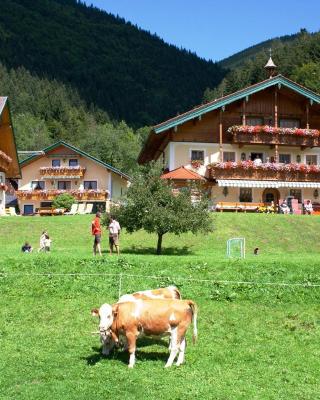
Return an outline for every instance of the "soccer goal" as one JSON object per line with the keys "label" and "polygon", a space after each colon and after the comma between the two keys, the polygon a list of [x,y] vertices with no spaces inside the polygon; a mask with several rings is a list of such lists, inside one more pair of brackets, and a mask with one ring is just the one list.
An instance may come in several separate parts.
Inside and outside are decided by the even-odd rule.
{"label": "soccer goal", "polygon": [[227,257],[232,258],[245,258],[245,238],[231,238],[227,240]]}

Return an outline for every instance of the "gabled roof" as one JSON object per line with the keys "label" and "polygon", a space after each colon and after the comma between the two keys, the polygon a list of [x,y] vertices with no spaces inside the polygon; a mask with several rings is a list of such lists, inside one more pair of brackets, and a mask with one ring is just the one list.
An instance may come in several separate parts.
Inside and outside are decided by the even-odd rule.
{"label": "gabled roof", "polygon": [[14,179],[15,178],[21,178],[21,172],[18,157],[15,137],[10,110],[8,97],[0,97],[0,129],[1,127],[1,119],[3,122],[3,118],[6,118],[4,123],[8,128],[0,137],[0,141],[4,140],[5,146],[3,143],[2,145],[5,152],[8,155],[12,158],[12,162],[9,167],[8,173],[6,173],[6,177]]}
{"label": "gabled roof", "polygon": [[[118,169],[113,167],[110,165],[102,161],[75,147],[61,140],[49,146],[42,150],[44,154],[45,153],[48,153],[53,150],[61,146],[62,146],[66,147],[75,152],[95,162],[109,170],[121,176],[128,180],[130,180],[129,176]],[[39,155],[37,154],[29,157],[20,162],[20,166],[22,167],[39,158],[43,157],[43,155]]]}
{"label": "gabled roof", "polygon": [[182,166],[180,167],[162,175],[161,174],[161,179],[184,180],[205,180],[205,178],[193,171],[188,169],[183,166]]}
{"label": "gabled roof", "polygon": [[309,99],[311,103],[320,103],[320,95],[312,91],[281,75],[276,76],[265,80],[238,91],[195,108],[159,124],[153,127],[153,131],[158,134],[209,112],[223,107],[229,104],[258,92],[267,88],[277,85],[280,87],[282,85],[304,96]]}

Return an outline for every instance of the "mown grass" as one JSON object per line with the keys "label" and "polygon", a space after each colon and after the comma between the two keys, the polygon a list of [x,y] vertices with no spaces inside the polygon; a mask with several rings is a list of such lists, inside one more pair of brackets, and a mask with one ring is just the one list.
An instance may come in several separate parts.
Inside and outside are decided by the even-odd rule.
{"label": "mown grass", "polygon": [[[320,218],[311,216],[247,215],[226,214],[214,216],[215,232],[209,235],[168,235],[164,240],[164,256],[154,256],[156,237],[142,232],[130,235],[123,232],[121,239],[122,254],[120,258],[107,255],[107,235],[103,240],[105,252],[102,259],[91,256],[90,216],[34,218],[0,218],[0,369],[0,399],[39,399],[48,398],[71,399],[137,398],[160,399],[311,399],[318,398],[320,389],[319,312],[320,288],[311,286],[320,284],[319,229]],[[199,341],[194,347],[189,340],[185,366],[168,370],[163,369],[168,353],[162,342],[140,341],[136,367],[132,372],[126,368],[128,357],[126,353],[115,353],[109,358],[101,358],[99,339],[91,334],[98,324],[90,315],[90,309],[103,303],[116,301],[119,291],[119,274],[122,274],[121,293],[174,283],[180,287],[184,297],[193,299],[199,304]],[[20,254],[20,246],[27,239],[36,247],[42,229],[47,229],[53,240],[52,254]],[[226,238],[246,236],[248,254],[245,260],[225,258]],[[262,253],[257,257],[252,254],[253,247],[260,247]],[[303,286],[284,286],[270,285],[284,282]],[[254,282],[250,284],[235,283],[239,281]]]}

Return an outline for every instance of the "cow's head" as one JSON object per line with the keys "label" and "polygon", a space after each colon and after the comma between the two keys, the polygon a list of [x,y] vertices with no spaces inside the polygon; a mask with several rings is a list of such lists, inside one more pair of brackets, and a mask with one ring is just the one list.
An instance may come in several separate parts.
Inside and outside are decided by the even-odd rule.
{"label": "cow's head", "polygon": [[100,339],[104,346],[103,351],[105,355],[109,354],[110,349],[118,342],[116,336],[112,333],[111,328],[114,318],[117,314],[118,304],[112,306],[108,304],[104,304],[98,309],[96,308],[91,310],[91,314],[94,316],[99,317],[100,321],[99,323],[99,327]]}

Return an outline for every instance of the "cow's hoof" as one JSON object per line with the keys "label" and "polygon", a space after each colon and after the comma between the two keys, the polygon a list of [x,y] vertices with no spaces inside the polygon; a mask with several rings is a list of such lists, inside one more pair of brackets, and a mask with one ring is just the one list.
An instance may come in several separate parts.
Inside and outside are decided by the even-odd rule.
{"label": "cow's hoof", "polygon": [[134,366],[132,365],[128,365],[128,368],[133,369]]}

